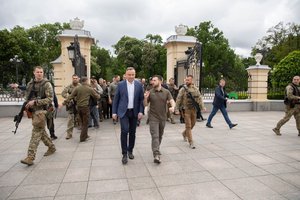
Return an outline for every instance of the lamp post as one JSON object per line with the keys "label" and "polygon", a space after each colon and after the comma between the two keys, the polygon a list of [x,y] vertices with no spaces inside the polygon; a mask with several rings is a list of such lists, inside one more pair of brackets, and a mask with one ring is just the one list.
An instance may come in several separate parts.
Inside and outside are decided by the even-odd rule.
{"label": "lamp post", "polygon": [[201,93],[201,89],[203,80],[202,60],[202,45],[200,42],[196,42],[195,46],[193,48],[189,47],[188,50],[185,51],[185,53],[188,57],[187,56],[187,61],[185,64],[186,73],[188,76],[188,71],[190,67],[191,64],[192,66],[196,65],[196,67],[199,67],[199,90]]}
{"label": "lamp post", "polygon": [[202,52],[202,44],[200,43],[199,42],[197,47],[198,49],[198,60],[197,65],[199,65],[199,91],[202,92],[201,89],[202,89],[203,79],[204,78],[203,75],[203,67]]}
{"label": "lamp post", "polygon": [[46,75],[48,80],[52,83],[53,83],[53,79],[54,75],[53,69],[52,69],[48,66],[46,69]]}
{"label": "lamp post", "polygon": [[22,59],[17,56],[19,55],[16,55],[8,61],[12,62],[15,66],[16,68],[16,83],[19,83],[18,78],[18,64],[22,62]]}
{"label": "lamp post", "polygon": [[78,40],[78,36],[76,35],[75,34],[74,42],[72,42],[71,41],[70,46],[67,47],[69,58],[72,62],[72,64],[75,70],[75,74],[79,77],[87,76],[85,61],[85,58],[81,55],[80,48],[80,44]]}

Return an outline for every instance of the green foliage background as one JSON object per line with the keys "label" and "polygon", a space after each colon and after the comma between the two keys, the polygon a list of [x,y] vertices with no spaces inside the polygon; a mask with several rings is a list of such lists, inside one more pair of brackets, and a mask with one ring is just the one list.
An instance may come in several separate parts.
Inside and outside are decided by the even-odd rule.
{"label": "green foliage background", "polygon": [[[24,79],[28,82],[32,76],[32,68],[37,65],[42,65],[47,71],[52,68],[50,62],[54,60],[60,55],[61,51],[60,42],[55,37],[65,29],[70,29],[69,23],[57,23],[51,24],[42,24],[26,29],[20,26],[16,26],[10,30],[4,29],[0,31],[0,82],[4,87],[8,84],[16,81],[16,66],[8,60],[16,55],[24,61],[18,65],[19,73],[19,82]],[[166,78],[166,52],[161,35],[147,34],[144,39],[140,39],[124,35],[117,43],[113,45],[114,53],[97,45],[92,46],[91,51],[91,75],[104,78],[110,81],[114,75],[123,75],[127,67],[131,66],[136,68],[137,73],[137,77],[146,79],[155,74],[159,74]],[[204,69],[204,79],[202,87],[209,88],[214,88],[220,78],[225,78],[227,81],[227,91],[243,91],[247,90],[247,84],[248,76],[245,69],[251,65],[255,64],[253,57],[244,58],[236,54],[222,32],[209,21],[205,21],[196,26],[188,28],[188,35],[196,37],[202,44]],[[282,21],[268,30],[265,36],[259,40],[252,49],[252,55],[260,51],[264,56],[262,63],[268,65],[273,69],[269,81],[271,87],[283,87],[290,82],[293,75],[299,75],[300,63],[299,59],[300,41],[300,26],[294,23],[283,24]]]}

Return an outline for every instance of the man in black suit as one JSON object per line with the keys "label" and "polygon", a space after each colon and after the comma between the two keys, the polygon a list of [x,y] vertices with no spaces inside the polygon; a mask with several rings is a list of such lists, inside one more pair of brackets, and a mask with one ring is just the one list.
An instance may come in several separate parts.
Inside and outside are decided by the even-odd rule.
{"label": "man in black suit", "polygon": [[224,89],[225,83],[226,83],[224,79],[222,79],[219,81],[219,85],[215,90],[215,94],[213,102],[213,108],[209,116],[206,126],[209,128],[213,128],[211,125],[212,118],[213,118],[218,111],[220,109],[224,118],[230,129],[236,126],[237,126],[237,124],[233,124],[230,120],[226,109],[228,96]]}
{"label": "man in black suit", "polygon": [[[112,116],[115,121],[119,116],[121,128],[121,139],[122,155],[123,155],[122,159],[122,163],[125,164],[128,162],[127,156],[130,159],[134,159],[133,150],[135,143],[135,135],[136,131],[137,121],[141,119],[143,115],[144,109],[143,101],[144,99],[144,94],[142,84],[138,81],[134,80],[135,78],[135,69],[132,67],[128,67],[126,70],[126,80],[121,81],[118,85],[115,94],[113,101],[112,108]],[[128,139],[128,132],[129,134],[129,142]]]}

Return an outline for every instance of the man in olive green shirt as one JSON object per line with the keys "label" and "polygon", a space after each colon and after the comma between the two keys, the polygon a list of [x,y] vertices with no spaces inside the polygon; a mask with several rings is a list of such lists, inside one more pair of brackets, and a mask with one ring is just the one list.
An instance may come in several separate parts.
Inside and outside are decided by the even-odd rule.
{"label": "man in olive green shirt", "polygon": [[82,142],[86,140],[89,136],[88,135],[88,124],[90,112],[89,107],[89,102],[90,98],[100,99],[100,95],[88,84],[88,78],[86,77],[82,77],[81,80],[81,85],[75,88],[71,94],[66,100],[66,104],[67,103],[76,97],[77,107],[81,122],[81,129],[80,142]]}
{"label": "man in olive green shirt", "polygon": [[146,91],[144,95],[144,106],[147,106],[149,102],[150,104],[149,116],[149,121],[150,131],[152,138],[152,149],[154,158],[154,162],[159,164],[161,162],[160,160],[160,156],[161,154],[159,150],[160,149],[160,145],[162,141],[162,137],[164,132],[165,123],[167,119],[167,109],[168,107],[167,102],[170,102],[171,106],[170,109],[169,107],[170,112],[174,112],[175,104],[175,102],[170,92],[166,89],[161,86],[162,81],[162,77],[159,75],[155,75],[152,79],[153,87],[150,91]]}

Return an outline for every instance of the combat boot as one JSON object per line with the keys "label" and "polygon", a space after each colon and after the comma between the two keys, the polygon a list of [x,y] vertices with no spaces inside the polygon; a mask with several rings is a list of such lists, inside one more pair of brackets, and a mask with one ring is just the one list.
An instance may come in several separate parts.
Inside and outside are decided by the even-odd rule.
{"label": "combat boot", "polygon": [[72,134],[71,133],[67,133],[66,139],[68,140],[68,139],[72,138]]}
{"label": "combat boot", "polygon": [[54,153],[56,150],[55,146],[54,145],[50,147],[49,147],[47,151],[44,155],[44,156],[48,156]]}
{"label": "combat boot", "polygon": [[172,118],[171,117],[171,122],[172,124],[176,124],[175,120]]}
{"label": "combat boot", "polygon": [[27,157],[19,162],[23,163],[21,164],[25,164],[29,166],[30,166],[34,164],[33,161],[34,160],[30,157]]}
{"label": "combat boot", "polygon": [[281,136],[280,130],[276,128],[271,129],[276,133],[274,134]]}
{"label": "combat boot", "polygon": [[183,139],[186,143],[188,140],[185,134],[185,131],[182,132]]}

